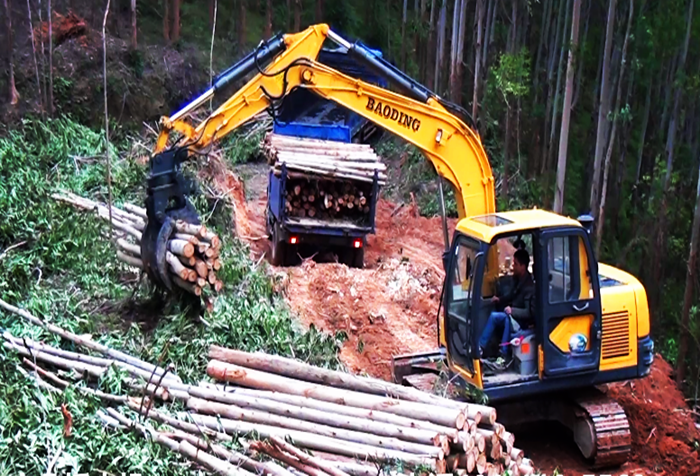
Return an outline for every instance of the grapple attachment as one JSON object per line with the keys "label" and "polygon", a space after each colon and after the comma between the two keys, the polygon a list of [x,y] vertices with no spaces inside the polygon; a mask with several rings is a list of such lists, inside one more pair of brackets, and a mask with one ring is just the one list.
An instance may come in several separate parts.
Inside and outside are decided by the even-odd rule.
{"label": "grapple attachment", "polygon": [[194,224],[202,224],[194,207],[185,196],[193,192],[193,187],[181,173],[180,166],[188,157],[188,150],[180,147],[154,155],[151,159],[149,175],[147,181],[147,188],[146,209],[148,222],[141,241],[141,254],[145,270],[150,279],[159,286],[172,291],[173,287],[166,260],[167,245],[170,238],[175,231],[175,222],[181,220]]}

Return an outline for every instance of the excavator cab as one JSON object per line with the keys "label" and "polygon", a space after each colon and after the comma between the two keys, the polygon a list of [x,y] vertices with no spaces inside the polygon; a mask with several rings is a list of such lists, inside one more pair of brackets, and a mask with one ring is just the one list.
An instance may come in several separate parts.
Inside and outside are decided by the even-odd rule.
{"label": "excavator cab", "polygon": [[[566,377],[585,379],[587,374],[597,375],[600,361],[602,316],[599,283],[591,277],[596,276],[595,262],[588,232],[577,222],[542,211],[521,211],[470,218],[463,225],[467,232],[457,231],[452,241],[444,304],[444,344],[453,367],[468,381],[500,397],[521,396],[571,386]],[[526,268],[534,283],[534,291],[526,301],[526,306],[510,326],[509,336],[501,325],[494,331],[485,355],[499,355],[504,338],[510,360],[505,368],[490,366],[488,358],[479,358],[479,343],[492,313],[503,312],[504,306],[493,300],[494,296],[505,297],[516,283],[512,270],[515,252],[520,249],[526,250],[531,258]],[[542,223],[547,217],[552,225],[529,229],[522,228],[534,222]]]}

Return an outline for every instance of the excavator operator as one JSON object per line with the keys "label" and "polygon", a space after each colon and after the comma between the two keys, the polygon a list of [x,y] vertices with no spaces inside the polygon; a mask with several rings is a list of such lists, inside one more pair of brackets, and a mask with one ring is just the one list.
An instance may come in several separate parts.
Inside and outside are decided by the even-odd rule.
{"label": "excavator operator", "polygon": [[491,312],[479,342],[479,348],[480,358],[484,357],[484,351],[497,327],[502,329],[502,336],[500,340],[500,357],[495,361],[494,366],[499,369],[505,369],[507,366],[509,350],[508,344],[513,334],[524,328],[528,328],[533,322],[533,303],[535,288],[534,281],[528,269],[530,259],[529,254],[523,247],[514,252],[513,273],[514,282],[511,290],[502,296],[495,295],[491,301],[499,308],[504,310]]}

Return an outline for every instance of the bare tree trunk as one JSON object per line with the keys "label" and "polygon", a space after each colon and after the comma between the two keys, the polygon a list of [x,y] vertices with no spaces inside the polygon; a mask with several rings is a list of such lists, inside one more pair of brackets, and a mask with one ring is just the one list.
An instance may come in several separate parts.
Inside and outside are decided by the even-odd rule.
{"label": "bare tree trunk", "polygon": [[566,34],[568,31],[568,27],[571,1],[566,1],[565,20],[562,32],[562,40],[561,47],[559,51],[559,58],[557,62],[557,70],[555,91],[552,112],[549,139],[547,150],[547,163],[544,169],[548,172],[551,168],[551,164],[553,160],[556,136],[555,131],[557,130],[559,105],[562,77],[562,68],[564,56],[566,49],[564,38],[566,38]]}
{"label": "bare tree trunk", "polygon": [[103,81],[104,103],[105,133],[105,154],[107,168],[106,169],[107,178],[109,218],[110,226],[113,226],[112,207],[111,167],[110,150],[108,107],[108,97],[107,66],[107,57],[106,50],[107,46],[106,39],[106,27],[108,15],[110,7],[110,0],[107,0],[107,4],[105,9],[102,27],[103,59]]}
{"label": "bare tree trunk", "polygon": [[685,289],[684,294],[681,321],[680,338],[676,374],[676,380],[679,385],[683,383],[685,376],[685,362],[688,349],[688,335],[690,332],[690,310],[693,300],[694,283],[696,279],[695,273],[697,266],[698,245],[700,240],[700,171],[699,169],[694,216],[692,226],[689,254],[687,264]]}
{"label": "bare tree trunk", "polygon": [[293,31],[297,32],[301,30],[301,19],[302,5],[302,1],[300,0],[294,0],[294,29]]}
{"label": "bare tree trunk", "polygon": [[11,19],[11,4],[10,0],[4,0],[4,4],[6,16],[7,39],[8,43],[6,46],[8,53],[8,96],[10,104],[14,106],[19,102],[19,96],[15,82],[13,50],[13,35]]}
{"label": "bare tree trunk", "polygon": [[547,165],[547,161],[549,145],[547,139],[547,134],[550,129],[550,119],[552,114],[553,100],[554,98],[552,92],[553,87],[552,83],[554,79],[554,72],[556,53],[560,51],[560,45],[562,34],[562,26],[565,21],[563,14],[566,10],[562,3],[568,0],[563,0],[559,2],[557,17],[557,24],[555,32],[554,47],[551,49],[548,60],[547,73],[547,101],[545,111],[545,117],[543,139],[544,146],[540,166],[540,174],[544,174]]}
{"label": "bare tree trunk", "polygon": [[635,182],[633,196],[633,208],[636,209],[639,192],[643,159],[643,155],[648,125],[651,106],[651,101],[653,85],[653,80],[650,76],[645,102],[643,120],[640,132],[641,133],[637,155],[637,162],[635,178]]}
{"label": "bare tree trunk", "polygon": [[[676,123],[677,125],[681,93],[681,86],[676,86],[674,95],[673,108],[669,122],[666,146],[666,169],[660,210],[656,224],[656,231],[655,235],[656,241],[654,249],[655,253],[653,260],[653,277],[660,280],[663,271],[661,261],[666,249],[666,230],[668,203],[668,197],[672,178],[675,144]],[[692,19],[694,0],[690,0],[688,8],[686,31],[685,37],[676,71],[676,75],[680,72],[685,71],[685,66],[691,33]],[[654,305],[658,307],[658,289],[654,299]]]}
{"label": "bare tree trunk", "polygon": [[[213,52],[216,33],[216,28],[218,12],[218,0],[213,0],[214,4],[213,15],[213,22],[211,26],[212,30],[211,40],[210,47],[210,60],[209,64],[210,82],[210,86],[214,85],[213,84]],[[213,101],[213,97],[209,101],[209,107],[210,111],[213,111],[212,107]]]}
{"label": "bare tree trunk", "polygon": [[[580,66],[576,74],[576,85],[573,97],[572,104],[572,109],[576,107],[578,100],[580,96],[581,84],[583,76],[583,72],[584,68]],[[581,44],[585,44],[586,42],[589,29],[590,15],[592,0],[587,1],[588,7],[586,11],[586,17],[584,30],[582,39]]]}
{"label": "bare tree trunk", "polygon": [[574,57],[577,53],[579,22],[581,0],[574,0],[569,53],[568,57],[566,77],[566,83],[560,135],[558,158],[556,187],[554,201],[554,211],[561,214],[563,210],[567,156],[569,125],[573,92],[574,72]]}
{"label": "bare tree trunk", "polygon": [[173,20],[171,32],[171,38],[172,42],[178,42],[180,35],[180,0],[172,0],[173,2],[172,6]]}
{"label": "bare tree trunk", "polygon": [[477,24],[477,38],[475,47],[476,51],[476,56],[474,68],[473,94],[472,105],[472,119],[476,125],[478,123],[479,101],[479,89],[481,81],[480,70],[482,58],[482,47],[485,10],[484,0],[477,0],[477,10],[476,14]]}
{"label": "bare tree trunk", "polygon": [[315,22],[318,23],[322,22],[323,14],[323,0],[318,0],[316,1],[315,14]]}
{"label": "bare tree trunk", "polygon": [[620,70],[616,94],[615,105],[613,111],[615,115],[605,158],[601,196],[597,217],[596,236],[596,255],[600,256],[600,247],[602,242],[602,238],[604,225],[604,215],[606,200],[609,168],[616,137],[617,127],[619,121],[618,117],[621,105],[622,95],[622,87],[626,65],[626,57],[633,19],[634,9],[634,1],[630,2],[627,28],[624,39],[622,53],[620,63]]}
{"label": "bare tree trunk", "polygon": [[[264,33],[264,37],[266,40],[270,38],[272,34],[272,0],[267,0],[266,3]],[[297,31],[296,29],[293,31]]]}
{"label": "bare tree trunk", "polygon": [[240,49],[244,49],[246,44],[246,0],[239,0],[239,6],[240,10],[239,15],[239,38],[238,40]]}
{"label": "bare tree trunk", "polygon": [[48,108],[49,116],[53,117],[54,110],[53,89],[53,33],[52,24],[53,26],[52,17],[52,0],[48,0],[48,15],[49,33],[48,37],[49,41],[49,79],[48,102]]}
{"label": "bare tree trunk", "polygon": [[453,102],[461,104],[461,85],[462,65],[464,38],[464,31],[466,19],[466,0],[456,0],[455,7],[453,14],[453,23],[450,72],[450,97]]}
{"label": "bare tree trunk", "polygon": [[601,170],[607,127],[608,115],[610,111],[609,77],[610,73],[610,59],[614,33],[614,27],[616,3],[617,0],[609,0],[609,4],[607,20],[606,35],[601,84],[600,105],[598,111],[598,118],[592,182],[590,200],[590,208],[592,213],[598,210],[600,190]]}
{"label": "bare tree trunk", "polygon": [[131,37],[131,45],[132,49],[137,49],[137,17],[136,0],[131,0],[131,28],[132,32]]}
{"label": "bare tree trunk", "polygon": [[43,96],[43,91],[42,89],[37,60],[36,44],[33,27],[33,22],[32,18],[30,0],[27,0],[27,4],[28,18],[30,37],[32,45],[33,60],[35,69],[35,74],[37,83],[38,95],[41,104],[42,114],[45,112],[45,99]]}
{"label": "bare tree trunk", "polygon": [[[46,52],[44,40],[44,36],[42,33],[39,37],[41,49],[40,59],[42,86],[42,99],[45,107],[44,112],[46,112],[48,107],[47,86],[46,59]],[[43,23],[42,9],[41,0],[38,0],[38,6],[37,10],[39,22],[41,26]]]}
{"label": "bare tree trunk", "polygon": [[442,4],[440,10],[438,25],[438,32],[436,58],[434,77],[435,89],[439,94],[441,90],[440,76],[440,72],[444,70],[445,43],[446,39],[446,30],[447,0],[442,0]]}
{"label": "bare tree trunk", "polygon": [[401,50],[400,54],[401,62],[401,69],[405,70],[406,66],[406,34],[407,18],[408,0],[404,0],[403,3],[402,17],[401,34]]}
{"label": "bare tree trunk", "polygon": [[163,36],[166,42],[170,43],[171,40],[170,35],[170,0],[163,0],[164,7],[163,22]]}
{"label": "bare tree trunk", "polygon": [[543,8],[542,21],[542,28],[540,34],[540,39],[536,56],[533,81],[535,93],[535,105],[538,101],[540,68],[544,46],[549,34],[549,30],[551,22],[551,15],[553,0],[545,0]]}
{"label": "bare tree trunk", "polygon": [[429,73],[435,69],[435,57],[431,54],[435,50],[436,36],[435,20],[436,18],[436,8],[437,0],[431,0],[428,41],[426,49],[426,58],[425,71],[426,81],[428,89],[435,90],[434,76]]}

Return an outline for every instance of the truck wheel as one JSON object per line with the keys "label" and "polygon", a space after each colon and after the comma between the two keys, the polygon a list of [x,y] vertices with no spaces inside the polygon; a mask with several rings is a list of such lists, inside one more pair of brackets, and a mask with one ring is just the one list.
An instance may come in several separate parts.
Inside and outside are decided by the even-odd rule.
{"label": "truck wheel", "polygon": [[364,248],[360,248],[358,249],[353,249],[349,250],[349,260],[348,264],[350,267],[363,269],[364,265]]}
{"label": "truck wheel", "polygon": [[270,263],[275,266],[282,266],[286,264],[286,244],[284,240],[280,239],[278,226],[274,224],[273,228],[271,246],[271,252]]}

